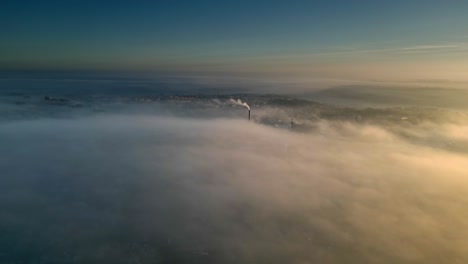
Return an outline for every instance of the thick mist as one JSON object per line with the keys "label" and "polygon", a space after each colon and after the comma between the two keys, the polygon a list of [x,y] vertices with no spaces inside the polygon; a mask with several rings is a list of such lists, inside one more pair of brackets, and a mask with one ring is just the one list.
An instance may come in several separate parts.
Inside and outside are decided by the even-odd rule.
{"label": "thick mist", "polygon": [[[445,150],[426,144],[414,144],[412,137],[401,137],[390,128],[345,122],[320,121],[317,130],[299,133],[234,119],[192,119],[153,115],[106,115],[69,119],[43,119],[0,123],[0,235],[0,262],[5,263],[426,263],[466,263],[468,259],[468,157],[465,152]],[[466,126],[451,123],[438,132],[465,143]],[[414,132],[417,138],[430,138],[433,132],[422,128]]]}

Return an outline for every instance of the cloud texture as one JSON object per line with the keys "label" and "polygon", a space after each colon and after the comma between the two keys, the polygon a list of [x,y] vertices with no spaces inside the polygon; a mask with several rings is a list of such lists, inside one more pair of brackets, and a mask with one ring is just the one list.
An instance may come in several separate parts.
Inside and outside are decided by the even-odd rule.
{"label": "cloud texture", "polygon": [[[468,156],[423,145],[413,145],[381,127],[343,123],[321,122],[319,132],[296,133],[237,120],[216,119],[202,120],[148,116],[111,115],[69,120],[51,120],[21,121],[0,124],[1,155],[0,200],[0,262],[49,263],[467,263],[468,256]],[[466,127],[454,125],[445,127],[448,135],[464,140]]]}

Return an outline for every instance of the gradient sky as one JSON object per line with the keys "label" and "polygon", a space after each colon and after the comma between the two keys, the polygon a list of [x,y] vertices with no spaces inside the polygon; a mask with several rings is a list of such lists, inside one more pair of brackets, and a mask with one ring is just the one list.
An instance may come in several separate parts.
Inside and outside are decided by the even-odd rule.
{"label": "gradient sky", "polygon": [[207,0],[183,1],[0,1],[0,68],[5,70],[26,69],[55,70],[107,70],[177,72],[297,76],[323,78],[374,80],[396,80],[413,81],[429,79],[443,81],[468,81],[468,1],[413,0],[371,1],[271,1],[213,1]]}

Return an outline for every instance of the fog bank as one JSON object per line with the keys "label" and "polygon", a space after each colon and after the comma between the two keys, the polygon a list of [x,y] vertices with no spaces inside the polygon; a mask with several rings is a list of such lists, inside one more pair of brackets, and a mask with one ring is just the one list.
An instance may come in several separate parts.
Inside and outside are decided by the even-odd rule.
{"label": "fog bank", "polygon": [[[0,263],[299,263],[467,263],[468,256],[468,156],[459,152],[450,152],[420,144],[414,145],[381,127],[344,123],[320,122],[320,130],[307,133],[295,133],[234,119],[191,119],[151,116],[106,115],[70,120],[43,119],[31,121],[19,121],[0,124],[0,167],[3,171],[0,180]],[[446,126],[447,136],[465,140],[466,127],[455,125]]]}

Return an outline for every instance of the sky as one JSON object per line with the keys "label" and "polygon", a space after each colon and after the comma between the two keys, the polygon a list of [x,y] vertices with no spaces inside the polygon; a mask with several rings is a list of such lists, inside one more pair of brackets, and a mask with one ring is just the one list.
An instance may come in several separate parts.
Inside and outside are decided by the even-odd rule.
{"label": "sky", "polygon": [[417,81],[426,80],[454,82],[468,82],[468,20],[468,1],[403,1],[399,0],[389,1],[273,1],[216,1],[210,0],[188,1],[27,1],[1,1],[0,6],[0,70],[69,70],[159,72],[232,75],[279,76],[377,81]]}

